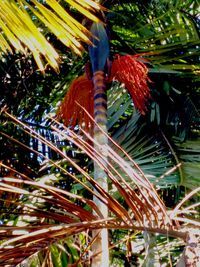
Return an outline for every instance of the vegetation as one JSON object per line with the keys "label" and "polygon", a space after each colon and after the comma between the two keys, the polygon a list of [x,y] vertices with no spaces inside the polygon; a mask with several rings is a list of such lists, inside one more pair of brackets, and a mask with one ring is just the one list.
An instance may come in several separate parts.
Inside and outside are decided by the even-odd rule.
{"label": "vegetation", "polygon": [[[149,86],[151,95],[143,115],[136,110],[135,105],[125,87],[117,81],[112,81],[107,91],[108,119],[107,127],[109,135],[108,142],[103,149],[109,152],[107,161],[100,152],[92,136],[80,126],[66,128],[55,116],[60,104],[74,79],[83,74],[85,65],[89,58],[86,43],[80,47],[70,42],[62,42],[62,37],[67,35],[66,29],[67,17],[61,17],[56,1],[4,1],[0,4],[1,10],[10,10],[9,16],[15,14],[17,19],[23,15],[31,24],[27,27],[25,18],[18,32],[15,28],[9,28],[10,17],[5,16],[5,12],[0,14],[0,26],[2,31],[0,36],[1,58],[1,94],[0,156],[1,168],[0,191],[0,266],[13,266],[25,264],[29,266],[91,266],[94,237],[91,232],[105,227],[109,230],[110,266],[197,266],[200,256],[198,251],[200,230],[199,202],[200,182],[199,175],[200,153],[199,89],[200,71],[199,56],[200,36],[199,5],[198,1],[163,1],[104,1],[104,13],[110,38],[110,56],[112,61],[115,55],[137,54],[138,59],[149,68]],[[81,1],[59,1],[60,5],[88,29],[90,22],[77,12],[82,10],[76,5]],[[93,178],[93,160],[108,176],[108,193]],[[31,35],[33,29],[30,25],[34,25],[41,39],[36,40],[52,50],[45,50],[30,46],[23,38]],[[109,218],[104,218],[93,200],[93,196],[106,205],[109,212]],[[102,19],[102,14],[94,12],[101,6],[87,7],[84,0],[81,5],[99,18],[94,20]],[[90,33],[85,31],[87,37],[81,38],[80,31],[73,36],[89,43]],[[82,57],[76,54],[85,47]],[[26,35],[20,35],[21,29],[26,29]],[[12,41],[18,40],[18,48]],[[66,45],[75,51],[67,50]],[[74,5],[69,7],[68,2]]]}

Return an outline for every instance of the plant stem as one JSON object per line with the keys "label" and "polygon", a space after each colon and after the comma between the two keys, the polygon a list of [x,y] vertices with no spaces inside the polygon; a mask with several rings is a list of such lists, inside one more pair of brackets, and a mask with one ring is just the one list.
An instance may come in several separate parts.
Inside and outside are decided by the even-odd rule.
{"label": "plant stem", "polygon": [[[94,86],[94,117],[96,124],[94,128],[94,138],[95,142],[94,149],[102,155],[105,162],[107,162],[107,154],[108,152],[106,148],[108,141],[107,135],[102,132],[99,127],[107,134],[107,102],[105,89],[104,74],[102,71],[94,72],[93,80]],[[98,253],[93,259],[92,264],[93,267],[109,267],[109,258],[108,229],[103,229],[101,230],[93,230],[93,236],[95,239],[92,248],[94,254]],[[105,172],[102,168],[97,165],[99,164],[94,163],[94,178],[103,189],[108,192],[107,174]],[[95,197],[94,196],[94,201],[102,214],[103,218],[108,218],[108,207]],[[102,251],[102,253],[99,253],[98,252]]]}

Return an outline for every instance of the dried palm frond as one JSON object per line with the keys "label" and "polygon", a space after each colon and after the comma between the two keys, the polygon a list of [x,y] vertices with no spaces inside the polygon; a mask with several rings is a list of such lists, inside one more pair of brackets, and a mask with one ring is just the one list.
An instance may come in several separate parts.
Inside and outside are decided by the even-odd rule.
{"label": "dried palm frond", "polygon": [[[179,226],[173,218],[173,216],[169,216],[164,204],[160,199],[156,191],[137,165],[126,153],[126,157],[134,164],[131,165],[115,151],[120,150],[125,153],[117,144],[113,143],[116,146],[114,151],[111,147],[101,148],[109,151],[109,161],[105,162],[104,157],[92,145],[77,134],[61,125],[57,121],[52,120],[52,128],[62,140],[66,139],[85,153],[107,173],[112,185],[118,192],[126,205],[124,206],[112,195],[107,192],[93,179],[91,175],[79,166],[79,164],[62,151],[53,143],[47,140],[32,129],[8,113],[4,111],[5,115],[33,137],[39,139],[41,143],[47,145],[57,153],[84,177],[85,183],[77,176],[63,167],[58,162],[48,161],[62,172],[72,178],[75,182],[80,184],[87,192],[93,195],[106,205],[109,210],[109,218],[102,219],[102,215],[95,203],[91,200],[56,187],[47,185],[41,182],[27,180],[24,176],[24,180],[6,177],[0,179],[0,190],[7,192],[14,192],[20,195],[19,202],[12,202],[16,207],[15,211],[21,218],[16,226],[5,225],[1,225],[0,237],[1,241],[0,250],[0,266],[7,264],[16,264],[38,251],[57,241],[87,230],[100,229],[104,228],[113,229],[129,229],[154,233],[160,233],[169,236],[181,238],[186,241],[188,235],[187,230],[180,230]],[[88,133],[83,130],[83,134],[94,143],[96,142]],[[121,174],[123,171],[127,179],[125,180]],[[43,156],[48,168],[47,157]],[[117,163],[120,173],[115,167]],[[47,203],[47,209],[42,204]],[[19,185],[25,185],[25,187],[17,186]],[[100,145],[97,142],[94,146]],[[15,182],[15,186],[10,184]],[[30,219],[25,219],[28,215]],[[176,208],[179,209],[181,204]],[[24,201],[28,198],[28,202]]]}

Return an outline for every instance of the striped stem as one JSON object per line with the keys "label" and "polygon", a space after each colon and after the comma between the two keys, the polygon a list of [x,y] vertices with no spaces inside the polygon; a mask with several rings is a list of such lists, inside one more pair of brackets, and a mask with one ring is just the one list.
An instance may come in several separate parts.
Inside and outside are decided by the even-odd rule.
{"label": "striped stem", "polygon": [[[97,144],[94,145],[95,150],[103,155],[106,163],[107,161],[107,150],[108,138],[103,132],[99,130],[99,125],[103,129],[106,134],[107,132],[107,106],[106,87],[104,75],[104,71],[98,71],[93,74],[94,94],[94,117],[96,124],[94,128],[94,138]],[[108,233],[107,229],[101,229],[103,230],[93,231],[93,236],[96,236],[96,238],[92,248],[94,256],[96,254],[98,255],[92,259],[92,266],[99,267],[109,267]],[[94,165],[94,178],[103,189],[107,192],[108,190],[107,175],[103,169],[99,167],[95,162]],[[104,218],[108,218],[108,210],[107,206],[100,201],[94,197],[94,201],[98,207],[102,214]]]}
{"label": "striped stem", "polygon": [[[107,103],[106,86],[104,76],[104,72],[102,71],[98,71],[93,74],[94,93],[94,118],[96,123],[106,131],[107,127]],[[99,131],[99,128],[96,126],[94,130],[95,133]]]}

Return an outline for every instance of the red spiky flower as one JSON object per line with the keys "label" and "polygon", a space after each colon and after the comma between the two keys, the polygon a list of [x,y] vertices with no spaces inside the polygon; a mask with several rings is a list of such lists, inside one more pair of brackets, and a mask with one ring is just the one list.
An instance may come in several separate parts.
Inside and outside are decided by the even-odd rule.
{"label": "red spiky flower", "polygon": [[112,64],[110,79],[111,80],[117,80],[125,85],[125,87],[128,91],[132,98],[133,102],[135,106],[140,112],[141,114],[145,114],[145,113],[147,109],[147,101],[150,97],[150,92],[147,83],[148,80],[149,82],[148,73],[148,68],[138,59],[138,55],[130,56],[132,55],[119,56],[121,55],[116,55],[116,56]]}
{"label": "red spiky flower", "polygon": [[[88,69],[90,65],[86,65],[85,74],[79,77],[73,81],[57,113],[58,118],[62,119],[65,125],[68,126],[75,127],[77,124],[83,126],[84,125],[85,130],[88,131],[93,129],[93,122],[84,110],[84,109],[93,116],[94,112],[94,88],[91,71]],[[110,77],[104,81],[108,83],[113,80],[117,80],[125,85],[125,87],[128,91],[131,96],[136,108],[140,111],[141,114],[145,114],[147,107],[147,102],[150,97],[149,89],[147,83],[149,79],[147,75],[148,73],[148,68],[141,61],[137,55],[133,56],[129,55],[122,56],[116,55],[114,60],[112,64]]]}
{"label": "red spiky flower", "polygon": [[93,84],[92,80],[89,80],[86,75],[82,75],[73,81],[64,99],[59,108],[58,113],[57,111],[58,118],[62,119],[65,125],[73,127],[75,127],[77,124],[82,126],[84,125],[85,130],[88,131],[90,126],[93,126],[93,122],[86,113],[83,109],[83,108],[89,112],[92,115],[94,112],[93,98],[94,98]]}

